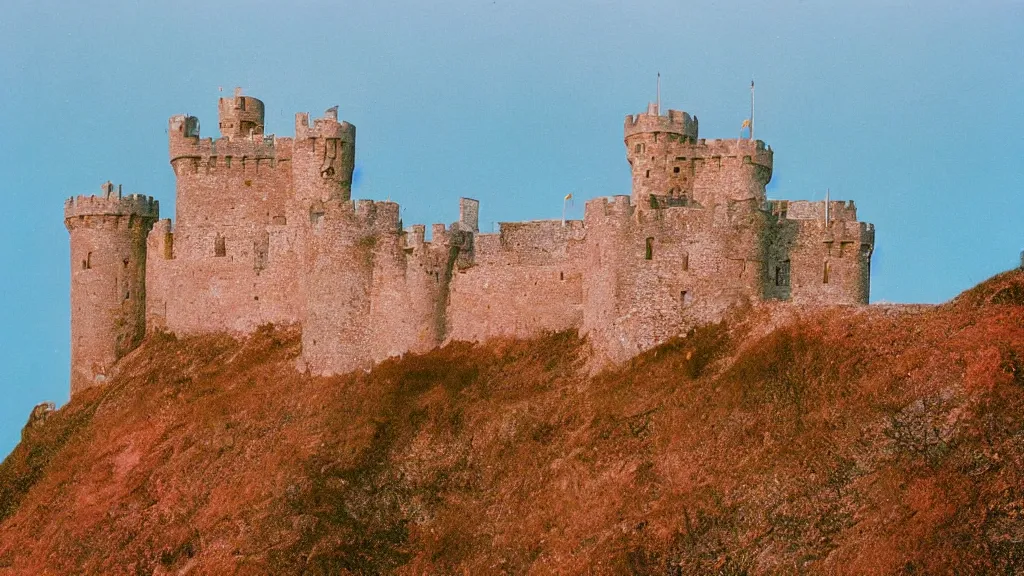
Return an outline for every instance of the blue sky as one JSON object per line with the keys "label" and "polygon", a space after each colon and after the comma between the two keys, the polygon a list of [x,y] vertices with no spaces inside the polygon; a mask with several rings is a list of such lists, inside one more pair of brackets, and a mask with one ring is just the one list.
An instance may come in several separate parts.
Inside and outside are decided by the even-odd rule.
{"label": "blue sky", "polygon": [[861,219],[876,223],[877,239],[872,282],[872,301],[939,302],[1016,263],[1024,242],[1024,113],[1024,0],[936,1],[861,0],[841,6],[822,1],[696,2],[459,1],[249,2],[241,3],[6,0],[0,14],[0,169],[7,206],[0,214],[0,289],[0,455],[10,452],[33,404],[46,400],[67,402],[69,353],[68,240],[62,221],[62,200],[71,195],[96,192],[107,179],[160,199],[163,216],[174,216],[174,184],[166,149],[167,117],[178,112],[199,115],[206,136],[215,135],[217,89],[238,86],[267,103],[267,131],[291,137],[297,110],[315,113],[339,104],[341,117],[358,126],[356,196],[400,202],[405,223],[452,222],[460,195],[481,199],[481,229],[499,221],[561,217],[561,198],[570,191],[579,199],[571,216],[580,217],[584,198],[630,192],[621,121],[654,98],[656,72],[662,72],[662,104],[698,115],[702,137],[735,137],[747,112],[749,80],[757,80],[757,135],[776,150],[771,198],[821,199],[829,187],[834,199],[856,199]]}

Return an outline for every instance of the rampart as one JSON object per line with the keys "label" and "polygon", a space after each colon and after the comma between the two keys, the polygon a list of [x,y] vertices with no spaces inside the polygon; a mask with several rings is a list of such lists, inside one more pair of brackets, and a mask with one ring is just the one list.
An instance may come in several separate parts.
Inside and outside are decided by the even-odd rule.
{"label": "rampart", "polygon": [[461,198],[455,223],[432,225],[430,242],[423,223],[404,227],[397,203],[350,198],[357,131],[331,108],[320,119],[296,113],[294,138],[265,134],[262,101],[238,94],[219,100],[220,138],[201,138],[198,118],[178,114],[169,119],[169,159],[176,178],[176,218],[158,221],[159,207],[149,196],[123,196],[108,183],[101,197],[78,197],[65,202],[65,217],[72,243],[72,389],[101,382],[119,357],[136,345],[146,329],[161,329],[183,334],[222,331],[245,334],[266,323],[296,323],[302,329],[302,355],[297,368],[322,375],[364,368],[391,356],[425,351],[451,340],[479,341],[495,337],[529,337],[545,331],[577,329],[590,340],[598,362],[620,362],[694,326],[721,319],[729,310],[769,299],[804,304],[862,304],[868,302],[874,227],[857,221],[854,203],[837,201],[821,202],[766,200],[765,187],[772,175],[773,151],[761,141],[699,139],[696,117],[672,109],[663,117],[655,106],[625,120],[624,139],[633,177],[631,194],[587,201],[583,220],[503,222],[498,233],[479,232],[479,201]]}

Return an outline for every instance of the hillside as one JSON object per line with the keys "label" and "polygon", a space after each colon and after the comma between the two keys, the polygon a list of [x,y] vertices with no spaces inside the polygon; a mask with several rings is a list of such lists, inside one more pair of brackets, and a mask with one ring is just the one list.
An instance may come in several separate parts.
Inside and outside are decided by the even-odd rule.
{"label": "hillside", "polygon": [[674,340],[615,370],[589,376],[587,344],[568,332],[532,340],[449,345],[428,354],[387,361],[368,373],[317,379],[294,371],[300,341],[295,328],[266,327],[242,342],[223,335],[183,338],[157,333],[123,361],[111,385],[79,393],[71,403],[25,431],[25,439],[0,466],[0,574],[820,574],[1023,573],[1024,563],[1024,272],[1000,274],[943,306],[794,309],[764,306]]}

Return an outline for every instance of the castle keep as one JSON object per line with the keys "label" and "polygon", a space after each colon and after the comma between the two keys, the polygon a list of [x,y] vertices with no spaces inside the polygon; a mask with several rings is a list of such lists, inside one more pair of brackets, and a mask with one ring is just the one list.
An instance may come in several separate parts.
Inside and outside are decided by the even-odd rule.
{"label": "castle keep", "polygon": [[426,351],[449,340],[479,341],[496,336],[529,337],[548,330],[576,329],[589,340],[600,361],[618,363],[698,324],[719,320],[730,307],[777,299],[800,304],[867,304],[873,225],[857,221],[854,202],[768,200],[764,190],[772,175],[773,151],[760,140],[699,138],[697,118],[675,109],[662,116],[656,104],[624,121],[626,156],[632,171],[632,195],[588,200],[583,221],[548,220],[500,224],[500,233],[479,233],[477,200],[461,198],[457,222],[432,225],[430,242],[423,224],[403,228],[397,203],[350,199],[356,139],[355,126],[338,120],[336,107],[315,120],[297,113],[294,139],[264,134],[264,105],[259,99],[238,94],[219,100],[219,139],[201,138],[198,118],[178,115],[169,120],[170,164],[176,176],[177,221],[159,220],[157,201],[104,184],[103,195],[67,199],[64,221],[71,235],[72,393],[104,381],[115,362],[138,345],[147,330],[162,329],[185,335],[222,330],[242,335],[265,323],[296,323],[302,327],[302,367],[315,374],[334,374],[369,366],[393,355]]}

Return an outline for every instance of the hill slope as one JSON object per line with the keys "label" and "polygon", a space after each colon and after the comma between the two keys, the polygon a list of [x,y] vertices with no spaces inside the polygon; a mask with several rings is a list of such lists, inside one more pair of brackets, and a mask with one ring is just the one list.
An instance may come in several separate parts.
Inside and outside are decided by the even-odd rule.
{"label": "hill slope", "polygon": [[85,392],[41,423],[26,428],[24,440],[0,467],[0,574],[473,574],[1014,573],[1024,562],[1024,274],[1015,271],[998,276],[946,305],[932,308],[880,307],[807,311],[767,307],[665,344],[619,369],[588,377],[586,344],[567,333],[534,340],[451,345],[428,354],[385,362],[370,373],[314,379],[293,370],[300,342],[295,329],[268,327],[241,342],[225,336],[182,338],[156,334],[124,361],[111,385]]}

